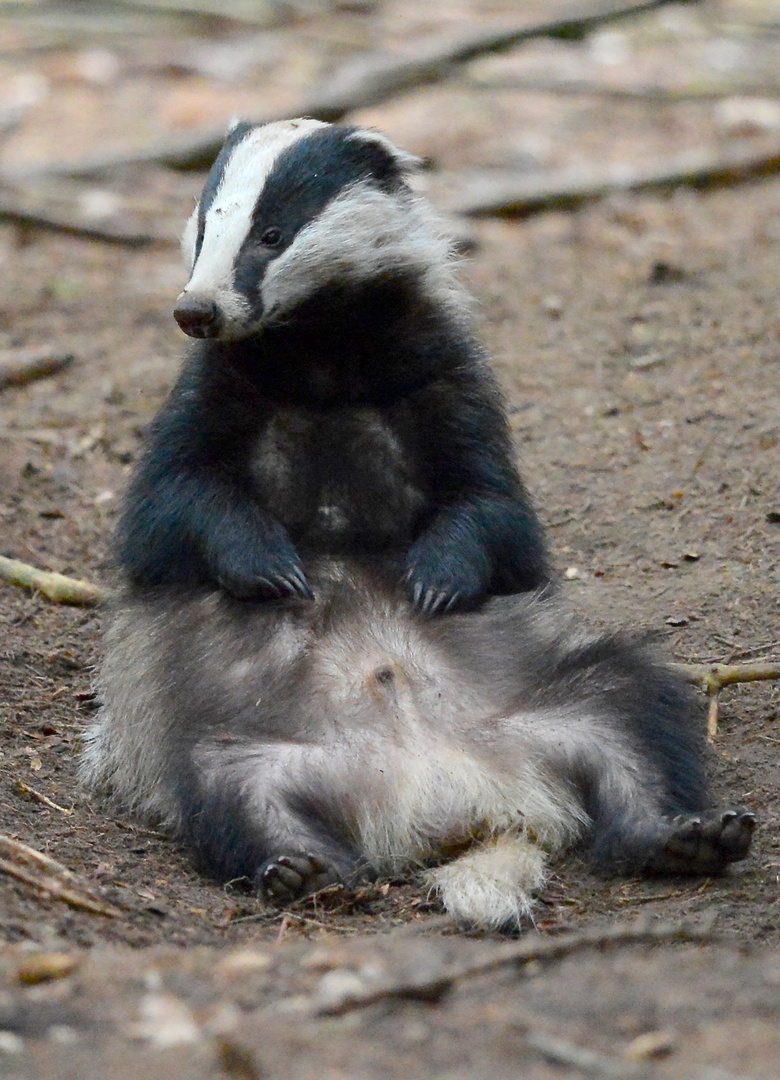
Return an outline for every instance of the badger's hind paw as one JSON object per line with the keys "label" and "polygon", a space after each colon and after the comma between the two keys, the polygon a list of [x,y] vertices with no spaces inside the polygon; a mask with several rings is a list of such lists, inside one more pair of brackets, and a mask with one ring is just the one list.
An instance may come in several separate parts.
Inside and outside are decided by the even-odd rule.
{"label": "badger's hind paw", "polygon": [[289,854],[279,854],[267,860],[256,873],[255,880],[264,899],[278,906],[282,906],[299,898],[315,893],[329,885],[338,883],[341,879],[339,873],[332,865],[312,854],[296,852]]}
{"label": "badger's hind paw", "polygon": [[657,850],[647,863],[646,870],[651,873],[674,874],[696,874],[713,873],[723,870],[727,864],[744,859],[748,854],[756,822],[756,816],[751,812],[730,810],[725,812],[719,811],[697,816],[680,815],[670,822],[668,831]]}

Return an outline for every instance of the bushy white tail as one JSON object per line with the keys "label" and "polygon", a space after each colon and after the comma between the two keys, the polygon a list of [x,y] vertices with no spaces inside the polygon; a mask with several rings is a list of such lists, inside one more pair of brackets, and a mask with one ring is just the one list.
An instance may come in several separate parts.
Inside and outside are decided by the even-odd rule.
{"label": "bushy white tail", "polygon": [[543,886],[546,875],[546,856],[540,847],[523,834],[501,834],[458,858],[431,871],[428,876],[429,886],[437,893],[448,912],[460,922],[495,930],[519,925],[530,917],[533,904],[533,896]]}

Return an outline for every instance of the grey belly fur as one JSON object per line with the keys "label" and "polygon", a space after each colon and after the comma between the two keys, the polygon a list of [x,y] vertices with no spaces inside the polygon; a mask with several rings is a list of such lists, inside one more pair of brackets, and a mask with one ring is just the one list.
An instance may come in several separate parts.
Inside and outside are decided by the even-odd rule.
{"label": "grey belly fur", "polygon": [[275,856],[306,852],[342,878],[430,866],[430,881],[455,915],[486,926],[519,920],[530,910],[531,894],[543,883],[545,857],[596,829],[632,867],[650,859],[664,836],[675,795],[664,768],[643,743],[642,726],[660,725],[669,685],[679,697],[677,712],[663,721],[695,764],[698,733],[689,734],[693,708],[685,690],[642,648],[601,641],[578,628],[557,598],[526,594],[489,600],[480,611],[428,620],[413,615],[407,601],[338,561],[323,560],[309,572],[316,600],[243,603],[217,591],[119,601],[110,625],[99,686],[102,708],[88,735],[82,774],[89,786],[109,792],[117,802],[180,833],[216,875],[256,877]]}

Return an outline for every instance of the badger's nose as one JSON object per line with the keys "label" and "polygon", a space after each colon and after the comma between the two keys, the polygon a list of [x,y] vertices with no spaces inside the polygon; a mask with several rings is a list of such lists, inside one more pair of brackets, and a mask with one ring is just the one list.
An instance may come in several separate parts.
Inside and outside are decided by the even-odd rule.
{"label": "badger's nose", "polygon": [[220,312],[216,303],[210,299],[182,293],[178,299],[173,312],[175,319],[182,330],[188,335],[195,338],[204,338],[218,336],[220,325]]}

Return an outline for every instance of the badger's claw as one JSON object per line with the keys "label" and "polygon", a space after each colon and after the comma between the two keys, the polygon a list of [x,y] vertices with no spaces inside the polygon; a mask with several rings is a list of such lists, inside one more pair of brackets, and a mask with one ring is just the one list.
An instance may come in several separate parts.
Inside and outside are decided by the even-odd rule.
{"label": "badger's claw", "polygon": [[276,587],[278,595],[283,596],[298,596],[299,598],[311,600],[314,598],[312,592],[307,583],[301,567],[295,567],[285,575],[279,577]]}
{"label": "badger's claw", "polygon": [[751,812],[730,810],[695,816],[679,815],[669,823],[668,830],[661,843],[648,862],[646,868],[649,873],[682,874],[697,874],[716,873],[723,870],[729,863],[742,860],[748,855],[754,830],[756,826],[756,816]]}
{"label": "badger's claw", "polygon": [[412,592],[412,604],[414,611],[425,617],[430,617],[440,612],[446,612],[459,602],[461,592],[430,587],[426,589],[423,583],[418,581],[414,586]]}
{"label": "badger's claw", "polygon": [[301,567],[297,565],[287,576],[286,580],[290,583],[295,594],[304,599],[313,600],[314,595],[307,582]]}
{"label": "badger's claw", "polygon": [[286,573],[259,575],[243,578],[232,575],[224,574],[219,577],[219,584],[222,589],[238,599],[282,599],[290,597],[313,600],[313,594],[300,567],[295,567]]}

